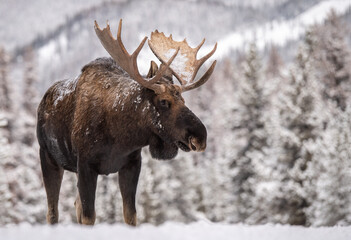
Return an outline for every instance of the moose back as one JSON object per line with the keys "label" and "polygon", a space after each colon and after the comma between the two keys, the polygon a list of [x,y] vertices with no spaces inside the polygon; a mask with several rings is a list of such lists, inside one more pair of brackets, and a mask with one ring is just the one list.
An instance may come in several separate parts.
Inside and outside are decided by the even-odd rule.
{"label": "moose back", "polygon": [[[199,87],[209,79],[215,67],[216,60],[199,80],[194,80],[200,67],[216,51],[216,45],[210,53],[200,59],[195,58],[204,41],[196,48],[189,47],[186,41],[178,42],[157,31],[153,32],[148,42],[151,49],[161,62],[160,69],[154,61],[146,78],[140,75],[137,65],[137,57],[147,38],[145,37],[137,49],[130,55],[126,50],[121,39],[121,31],[122,21],[120,21],[118,30],[117,39],[113,39],[109,26],[101,30],[95,21],[95,31],[102,44],[112,58],[99,58],[83,67],[81,74],[74,80],[66,80],[55,83],[45,94],[38,109],[37,135],[40,147],[40,156],[43,179],[46,191],[48,208],[47,222],[53,224],[58,222],[58,200],[64,170],[76,172],[78,180],[78,192],[75,204],[78,223],[92,225],[95,221],[95,209],[94,205],[97,180],[99,174],[119,173],[119,182],[123,203],[124,220],[127,224],[136,225],[135,195],[141,166],[141,149],[148,145],[152,156],[157,159],[171,159],[176,156],[179,148],[184,151],[205,151],[207,134],[205,126],[186,106],[181,94],[186,91]],[[173,75],[179,81],[180,85],[173,84]]]}

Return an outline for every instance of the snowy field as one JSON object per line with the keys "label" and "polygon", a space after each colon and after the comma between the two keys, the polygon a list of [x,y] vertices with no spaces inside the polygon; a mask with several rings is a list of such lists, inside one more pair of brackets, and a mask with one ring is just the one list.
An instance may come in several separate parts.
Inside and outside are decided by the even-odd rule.
{"label": "snowy field", "polygon": [[55,227],[45,226],[33,226],[26,224],[15,226],[0,227],[0,240],[7,240],[24,239],[29,240],[33,239],[38,240],[46,239],[55,240],[73,240],[82,239],[86,240],[123,239],[162,240],[191,240],[198,239],[233,240],[237,239],[244,240],[313,240],[351,240],[351,227],[336,227],[310,228],[274,225],[255,226],[235,225],[215,224],[204,222],[192,223],[194,224],[167,223],[158,227],[152,225],[144,224],[136,228],[129,227],[125,225],[97,225],[93,227],[83,227],[76,225],[59,225]]}

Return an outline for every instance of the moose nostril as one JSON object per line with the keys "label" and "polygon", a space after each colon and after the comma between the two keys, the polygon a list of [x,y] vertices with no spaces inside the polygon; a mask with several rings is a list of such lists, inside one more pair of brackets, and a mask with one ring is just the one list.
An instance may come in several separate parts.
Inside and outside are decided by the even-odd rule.
{"label": "moose nostril", "polygon": [[196,151],[197,149],[196,145],[194,144],[197,144],[193,142],[193,138],[191,138],[190,142],[190,146],[193,151]]}
{"label": "moose nostril", "polygon": [[193,151],[202,152],[204,151],[206,147],[206,143],[204,142],[203,142],[197,138],[193,137],[189,137],[189,142],[188,147]]}

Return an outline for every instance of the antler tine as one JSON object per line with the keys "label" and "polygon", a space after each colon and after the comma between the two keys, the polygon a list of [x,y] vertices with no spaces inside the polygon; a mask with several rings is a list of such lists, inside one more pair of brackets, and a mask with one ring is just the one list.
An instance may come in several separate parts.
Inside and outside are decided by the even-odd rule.
{"label": "antler tine", "polygon": [[200,44],[194,49],[196,49],[196,53],[197,53],[204,43],[205,41],[205,37]]}
{"label": "antler tine", "polygon": [[[122,26],[122,19],[120,19],[120,20],[117,33],[117,40],[119,44],[125,53],[126,54],[128,54],[130,56],[132,56],[132,58],[136,60],[139,53],[143,47],[147,39],[147,37],[144,37],[143,39],[136,50],[134,51],[132,55],[129,54],[127,51],[123,43],[121,38]],[[138,70],[138,69],[139,68],[135,69]]]}
{"label": "antler tine", "polygon": [[209,79],[213,72],[217,61],[215,60],[210,67],[202,77],[197,81],[189,85],[186,85],[182,86],[182,92],[188,91],[199,87],[205,83]]}
{"label": "antler tine", "polygon": [[176,56],[178,52],[178,50],[162,69],[150,80],[146,80],[140,75],[137,64],[137,57],[144,45],[147,37],[142,40],[138,47],[133,53],[132,55],[129,54],[124,45],[121,38],[122,24],[122,19],[120,19],[117,35],[117,40],[112,35],[109,24],[107,22],[107,27],[102,30],[100,28],[95,20],[95,31],[103,46],[111,56],[118,64],[123,69],[129,74],[131,78],[136,81],[143,86],[152,90],[156,92],[163,92],[164,88],[156,83],[162,76]]}
{"label": "antler tine", "polygon": [[[196,60],[196,62],[194,72],[194,73],[190,81],[189,81],[190,83],[194,81],[195,77],[196,76],[198,71],[205,61],[211,57],[213,55],[217,48],[217,43],[216,43],[213,49],[208,54],[201,58],[202,59]],[[205,38],[199,45],[196,49],[197,51],[198,53],[198,51],[201,47],[203,44],[205,40]]]}

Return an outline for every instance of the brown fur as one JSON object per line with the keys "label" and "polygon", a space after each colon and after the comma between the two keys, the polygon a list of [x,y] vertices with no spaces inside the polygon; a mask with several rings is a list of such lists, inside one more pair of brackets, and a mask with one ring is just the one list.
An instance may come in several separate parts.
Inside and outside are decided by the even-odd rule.
{"label": "brown fur", "polygon": [[[179,147],[185,151],[195,150],[200,151],[204,150],[206,146],[206,129],[199,119],[186,107],[179,88],[166,78],[161,79],[159,83],[165,87],[165,92],[157,94],[133,81],[111,58],[103,58],[94,61],[84,67],[80,76],[74,81],[67,80],[55,83],[45,94],[38,109],[37,135],[40,146],[40,154],[43,178],[48,200],[48,223],[57,223],[58,219],[57,205],[63,170],[77,172],[79,194],[76,201],[77,222],[84,224],[95,224],[95,210],[94,206],[97,175],[119,172],[119,181],[123,202],[125,223],[136,225],[135,195],[141,164],[141,148],[148,145],[152,156],[159,159],[171,159],[176,156]],[[151,69],[149,74],[155,74],[156,69]]]}

